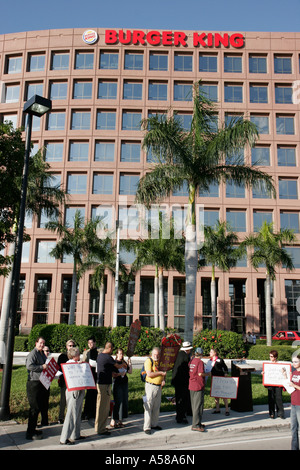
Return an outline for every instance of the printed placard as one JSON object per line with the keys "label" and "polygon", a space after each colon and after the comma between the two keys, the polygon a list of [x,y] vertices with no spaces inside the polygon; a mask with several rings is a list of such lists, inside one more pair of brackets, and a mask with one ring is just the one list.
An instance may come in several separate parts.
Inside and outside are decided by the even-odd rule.
{"label": "printed placard", "polygon": [[43,370],[41,374],[40,375],[40,381],[47,390],[48,390],[51,384],[51,383],[55,376],[59,368],[58,364],[57,363],[54,358],[51,358],[47,365],[48,365],[47,369]]}
{"label": "printed placard", "polygon": [[79,363],[73,362],[62,364],[61,365],[68,391],[80,390],[87,389],[96,389],[96,384],[92,372],[90,364],[85,362]]}
{"label": "printed placard", "polygon": [[263,362],[263,386],[276,386],[285,387],[286,381],[288,379],[290,379],[291,369],[291,363],[279,362],[274,363],[270,362]]}
{"label": "printed placard", "polygon": [[227,399],[236,399],[237,397],[239,381],[238,377],[211,376],[211,387],[210,396],[213,397]]}

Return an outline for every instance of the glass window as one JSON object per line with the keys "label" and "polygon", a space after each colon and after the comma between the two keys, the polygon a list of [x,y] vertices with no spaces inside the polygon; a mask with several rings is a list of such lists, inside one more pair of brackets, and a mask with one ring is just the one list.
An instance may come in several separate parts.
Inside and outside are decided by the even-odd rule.
{"label": "glass window", "polygon": [[7,74],[11,74],[20,73],[22,72],[22,56],[11,56],[7,58]]}
{"label": "glass window", "polygon": [[254,123],[257,127],[259,133],[262,134],[269,134],[269,118],[268,116],[258,115],[250,115],[250,121]]}
{"label": "glass window", "polygon": [[293,104],[293,90],[291,86],[277,85],[275,85],[275,103],[278,104]]}
{"label": "glass window", "polygon": [[93,53],[77,52],[75,58],[75,69],[93,69],[94,59],[94,55]]}
{"label": "glass window", "polygon": [[115,142],[99,141],[95,143],[95,155],[94,160],[97,161],[106,161],[113,162],[114,160],[115,146]]}
{"label": "glass window", "polygon": [[71,142],[70,145],[69,157],[69,161],[88,161],[89,147],[89,143],[87,142]]}
{"label": "glass window", "polygon": [[115,130],[116,120],[116,112],[114,111],[98,111],[97,114],[97,123],[96,128],[99,130]]}
{"label": "glass window", "polygon": [[254,55],[250,55],[249,58],[249,72],[252,73],[267,73],[267,58],[265,57],[258,56]]}
{"label": "glass window", "polygon": [[87,82],[79,81],[74,83],[73,95],[73,99],[91,99],[92,97],[92,82]]}
{"label": "glass window", "polygon": [[285,248],[288,253],[292,258],[293,264],[294,264],[294,268],[299,269],[300,267],[300,249],[299,247],[295,247],[287,246]]}
{"label": "glass window", "polygon": [[277,134],[286,135],[294,135],[294,117],[292,116],[285,116],[277,115],[276,118],[276,130]]}
{"label": "glass window", "polygon": [[173,196],[180,196],[187,197],[189,195],[189,191],[187,182],[185,181],[180,188],[179,186],[178,188],[173,190]]}
{"label": "glass window", "polygon": [[281,211],[280,214],[280,227],[282,230],[287,229],[292,230],[296,233],[299,233],[299,212]]}
{"label": "glass window", "polygon": [[122,142],[121,145],[121,162],[138,162],[140,161],[140,157],[141,147],[140,143],[126,142]]}
{"label": "glass window", "polygon": [[291,147],[281,146],[279,145],[277,148],[277,162],[278,166],[288,166],[295,167],[296,165],[296,151],[295,147]]}
{"label": "glass window", "polygon": [[199,86],[199,91],[208,99],[214,102],[217,102],[218,100],[218,86],[213,84],[204,84]]}
{"label": "glass window", "polygon": [[90,128],[90,112],[78,111],[73,111],[72,114],[71,129],[74,130],[89,130]]}
{"label": "glass window", "polygon": [[268,87],[264,85],[250,85],[250,103],[268,103]]}
{"label": "glass window", "polygon": [[114,52],[102,51],[100,53],[100,69],[110,69],[114,70],[118,69],[118,52]]}
{"label": "glass window", "polygon": [[192,101],[193,93],[193,85],[184,83],[175,82],[174,87],[174,100],[177,101]]}
{"label": "glass window", "polygon": [[5,88],[5,103],[12,103],[17,102],[19,101],[20,85],[6,85]]}
{"label": "glass window", "polygon": [[204,210],[204,226],[215,227],[219,218],[219,210]]}
{"label": "glass window", "polygon": [[226,220],[232,230],[238,232],[245,232],[246,230],[246,212],[242,211],[236,211],[227,209],[226,214]]}
{"label": "glass window", "polygon": [[101,205],[96,207],[92,207],[92,219],[94,219],[98,217],[101,218],[100,227],[100,229],[105,229],[103,230],[111,229],[113,225],[113,220],[114,220],[113,216],[114,212],[114,207],[110,206]]}
{"label": "glass window", "polygon": [[228,55],[225,54],[224,59],[224,72],[239,73],[243,72],[242,71],[242,56]]}
{"label": "glass window", "polygon": [[55,263],[56,259],[52,256],[51,257],[50,252],[54,249],[56,245],[56,241],[41,241],[41,240],[37,242],[37,257],[36,262],[39,263]]}
{"label": "glass window", "polygon": [[274,56],[274,69],[275,73],[282,74],[291,74],[292,72],[292,64],[291,57],[283,56]]}
{"label": "glass window", "polygon": [[48,115],[48,123],[47,130],[64,130],[65,128],[65,113],[63,112],[50,112]]}
{"label": "glass window", "polygon": [[174,71],[192,71],[193,69],[193,56],[189,54],[185,54],[175,53],[174,58]]}
{"label": "glass window", "polygon": [[28,71],[31,72],[44,71],[45,67],[45,55],[39,55],[31,54],[33,55],[29,55],[29,66]]}
{"label": "glass window", "polygon": [[244,198],[245,196],[245,188],[243,184],[238,184],[233,181],[229,181],[231,182],[227,182],[226,187],[226,197],[229,198]]}
{"label": "glass window", "polygon": [[140,112],[123,111],[122,118],[122,130],[140,130],[141,128],[141,120],[142,116]]}
{"label": "glass window", "polygon": [[85,217],[85,208],[80,206],[67,206],[65,212],[65,224],[69,226],[67,227],[74,228],[74,224],[75,216],[76,212],[79,212],[82,217]]}
{"label": "glass window", "polygon": [[48,162],[61,162],[63,159],[63,146],[64,146],[63,142],[47,142],[45,146],[45,161]]}
{"label": "glass window", "polygon": [[43,83],[28,83],[27,86],[27,95],[26,93],[27,98],[25,99],[29,100],[32,96],[37,95],[43,96]]}
{"label": "glass window", "polygon": [[272,223],[272,212],[266,212],[253,210],[253,222],[254,232],[258,232],[262,226],[264,222],[271,223]]}
{"label": "glass window", "polygon": [[166,54],[157,53],[153,52],[150,52],[149,61],[149,70],[158,71],[167,71],[168,69],[168,55]]}
{"label": "glass window", "polygon": [[293,179],[279,178],[279,199],[298,199],[297,183],[297,179]]}
{"label": "glass window", "polygon": [[67,181],[67,193],[70,194],[86,194],[87,184],[87,175],[85,174],[73,173],[75,174],[68,174]]}
{"label": "glass window", "polygon": [[253,147],[251,150],[251,155],[252,165],[270,166],[270,148],[268,147]]}
{"label": "glass window", "polygon": [[116,99],[117,97],[117,82],[113,81],[104,81],[100,80],[98,84],[98,99]]}
{"label": "glass window", "polygon": [[51,68],[51,70],[68,70],[69,66],[69,54],[67,53],[63,53],[56,52],[52,53]]}
{"label": "glass window", "polygon": [[124,81],[123,92],[123,99],[136,100],[141,100],[142,98],[142,83],[133,82],[129,81]]}
{"label": "glass window", "polygon": [[267,199],[271,198],[271,194],[270,191],[267,190],[266,185],[264,181],[260,181],[262,182],[258,182],[252,186],[252,197],[256,199],[257,198]]}
{"label": "glass window", "polygon": [[226,84],[224,85],[225,97],[225,102],[229,102],[242,103],[243,101],[243,87],[240,85],[236,85]]}
{"label": "glass window", "polygon": [[167,99],[167,90],[168,86],[167,83],[157,82],[149,82],[148,95],[148,99],[151,100],[159,100],[166,101]]}
{"label": "glass window", "polygon": [[199,54],[199,71],[202,72],[217,72],[217,55]]}
{"label": "glass window", "polygon": [[95,173],[93,179],[93,194],[112,194],[113,190],[113,176],[112,174],[100,173]]}
{"label": "glass window", "polygon": [[67,86],[68,86],[67,82],[51,82],[50,87],[50,99],[53,100],[63,100],[67,98]]}
{"label": "glass window", "polygon": [[125,52],[125,58],[124,69],[127,70],[143,70],[143,55],[142,53],[130,52]]}
{"label": "glass window", "polygon": [[121,174],[120,177],[120,185],[119,194],[122,195],[135,195],[139,181],[139,175],[125,174]]}
{"label": "glass window", "polygon": [[192,114],[187,114],[179,113],[181,114],[176,114],[174,115],[174,119],[179,122],[179,123],[183,128],[184,130],[189,131],[190,131],[191,127],[192,119],[193,118]]}
{"label": "glass window", "polygon": [[217,182],[212,182],[214,183],[210,183],[208,189],[200,188],[199,191],[199,196],[202,197],[219,197],[219,183]]}

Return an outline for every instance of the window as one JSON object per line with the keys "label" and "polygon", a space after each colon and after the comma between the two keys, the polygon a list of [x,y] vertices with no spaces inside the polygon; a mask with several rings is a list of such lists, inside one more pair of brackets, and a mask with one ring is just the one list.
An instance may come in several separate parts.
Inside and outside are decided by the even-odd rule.
{"label": "window", "polygon": [[115,81],[106,81],[100,80],[98,84],[98,99],[116,99],[117,97],[117,82]]}
{"label": "window", "polygon": [[123,92],[123,99],[134,100],[141,100],[142,98],[142,83],[138,82],[126,81],[124,81]]}
{"label": "window", "polygon": [[90,128],[90,112],[86,111],[74,111],[72,112],[71,125],[71,129],[74,130],[89,130]]}
{"label": "window", "polygon": [[28,83],[26,86],[27,90],[26,95],[27,98],[25,99],[29,100],[32,96],[37,95],[43,96],[43,83],[35,82],[37,83]]}
{"label": "window", "polygon": [[77,52],[75,58],[75,69],[80,69],[78,70],[87,69],[93,69],[94,61],[94,54],[90,52],[91,53],[81,52]]}
{"label": "window", "polygon": [[271,194],[270,191],[267,190],[266,185],[264,181],[260,181],[262,182],[258,182],[252,186],[252,197],[255,199],[260,198],[264,199],[268,199],[271,198]]}
{"label": "window", "polygon": [[219,218],[219,210],[204,210],[204,226],[215,227]]}
{"label": "window", "polygon": [[225,84],[224,86],[225,96],[225,102],[229,102],[242,103],[243,101],[243,87],[240,85]]}
{"label": "window", "polygon": [[153,52],[150,52],[149,61],[149,70],[158,71],[167,71],[168,69],[168,55],[166,54],[157,53]]}
{"label": "window", "polygon": [[117,112],[108,110],[108,111],[103,110],[97,112],[97,121],[96,128],[99,130],[115,130],[116,120],[116,113]]}
{"label": "window", "polygon": [[6,85],[5,88],[5,103],[12,103],[17,102],[19,101],[20,85]]}
{"label": "window", "polygon": [[37,241],[37,255],[36,262],[39,263],[55,263],[56,261],[54,257],[50,255],[50,252],[54,249],[56,245],[56,241],[43,241],[39,240],[41,241]]}
{"label": "window", "polygon": [[264,222],[271,223],[272,223],[272,212],[256,211],[255,209],[253,212],[253,222],[254,232],[258,232],[262,226]]}
{"label": "window", "polygon": [[199,54],[199,71],[202,72],[217,72],[217,55]]}
{"label": "window", "polygon": [[125,52],[125,56],[124,69],[127,70],[143,70],[143,55],[142,53],[132,52]]}
{"label": "window", "polygon": [[64,146],[63,142],[47,142],[45,145],[45,158],[46,162],[61,162],[63,159],[63,146]]}
{"label": "window", "polygon": [[231,55],[226,55],[225,53],[224,60],[224,72],[237,73],[241,73],[242,71],[242,58],[241,56]]}
{"label": "window", "polygon": [[251,155],[252,165],[269,166],[270,166],[270,148],[268,147],[253,147],[251,150]]}
{"label": "window", "polygon": [[50,112],[48,115],[48,123],[47,130],[64,130],[65,126],[65,112]]}
{"label": "window", "polygon": [[285,248],[288,253],[292,258],[293,264],[294,264],[294,268],[299,269],[300,267],[300,248],[295,246],[296,247],[286,246]]}
{"label": "window", "polygon": [[92,82],[91,82],[78,81],[74,83],[73,95],[73,99],[91,99],[92,97]]}
{"label": "window", "polygon": [[268,87],[265,85],[256,85],[250,84],[250,103],[268,103]]}
{"label": "window", "polygon": [[293,179],[279,178],[279,199],[298,199],[297,183],[297,179]]}
{"label": "window", "polygon": [[210,183],[208,187],[208,189],[200,188],[199,191],[199,196],[202,197],[219,197],[219,184],[216,180],[216,182]]}
{"label": "window", "polygon": [[70,207],[66,207],[65,214],[65,223],[68,227],[73,228],[74,228],[75,215],[78,211],[82,217],[85,217],[85,208],[80,206],[68,206]]}
{"label": "window", "polygon": [[88,161],[89,149],[89,143],[87,142],[71,142],[70,145],[69,157],[69,161]]}
{"label": "window", "polygon": [[109,195],[112,194],[113,190],[113,176],[112,174],[100,173],[95,173],[93,177],[93,194],[105,194]]}
{"label": "window", "polygon": [[139,175],[129,174],[121,174],[120,177],[120,185],[119,194],[122,195],[135,195],[136,193],[137,186],[139,182]]}
{"label": "window", "polygon": [[141,112],[127,111],[123,111],[122,118],[122,130],[140,130],[141,126],[141,119],[142,117]]}
{"label": "window", "polygon": [[140,162],[140,157],[141,147],[140,143],[128,142],[122,142],[121,145],[121,162]]}
{"label": "window", "polygon": [[280,212],[280,227],[282,230],[287,229],[292,230],[296,233],[299,233],[299,212],[281,211]]}
{"label": "window", "polygon": [[214,84],[203,84],[199,86],[199,89],[200,93],[204,94],[205,97],[210,100],[214,102],[217,102],[218,100],[218,86]]}
{"label": "window", "polygon": [[231,182],[227,182],[226,187],[226,197],[229,198],[244,198],[245,196],[245,188],[243,184],[238,184],[233,181],[229,181]]}
{"label": "window", "polygon": [[231,230],[239,232],[245,232],[246,230],[246,215],[245,211],[239,211],[229,210],[230,209],[226,210],[226,220],[229,225],[231,229]]}
{"label": "window", "polygon": [[193,91],[192,87],[194,85],[187,83],[174,82],[174,100],[177,101],[192,101]]}
{"label": "window", "polygon": [[68,70],[69,68],[69,55],[68,53],[58,52],[54,53],[52,53],[51,66],[51,70]]}
{"label": "window", "polygon": [[261,115],[257,115],[251,114],[250,117],[250,121],[254,123],[257,127],[260,134],[269,134],[269,117],[267,116]]}
{"label": "window", "polygon": [[114,160],[115,147],[115,143],[114,142],[104,141],[99,141],[95,143],[95,154],[94,159],[95,161],[104,162],[104,161],[113,162]]}
{"label": "window", "polygon": [[100,229],[105,229],[103,230],[111,229],[113,226],[113,220],[115,220],[114,215],[115,214],[113,206],[106,206],[102,204],[101,205],[96,207],[92,207],[92,219],[94,219],[97,217],[101,218],[100,227]]}
{"label": "window", "polygon": [[291,86],[289,85],[275,85],[275,103],[278,104],[293,104],[293,90]]}
{"label": "window", "polygon": [[21,73],[22,71],[22,56],[9,56],[8,58],[7,56],[6,69],[6,73],[9,74]]}
{"label": "window", "polygon": [[45,55],[31,54],[29,55],[28,70],[30,72],[35,72],[44,71],[45,67]]}
{"label": "window", "polygon": [[177,187],[177,188],[173,190],[173,196],[182,196],[184,197],[189,195],[189,191],[187,182],[185,180],[181,187]]}
{"label": "window", "polygon": [[286,135],[294,135],[294,117],[292,116],[276,115],[276,130],[277,134]]}
{"label": "window", "polygon": [[282,146],[278,145],[277,150],[277,162],[278,166],[288,166],[295,167],[296,165],[296,151],[295,147],[290,147]]}
{"label": "window", "polygon": [[101,51],[100,54],[100,69],[114,70],[118,69],[118,52]]}
{"label": "window", "polygon": [[167,83],[159,82],[154,82],[150,81],[149,83],[148,94],[148,99],[151,100],[157,100],[166,101],[167,99],[167,90],[168,86]]}
{"label": "window", "polygon": [[265,57],[260,56],[256,55],[250,55],[249,58],[249,72],[252,73],[267,73],[267,58]]}
{"label": "window", "polygon": [[67,82],[51,82],[50,85],[50,99],[53,100],[63,100],[67,98],[67,86],[68,86]]}
{"label": "window", "polygon": [[193,55],[189,54],[185,54],[175,53],[174,58],[174,71],[180,71],[184,72],[185,71],[192,72],[193,68]]}
{"label": "window", "polygon": [[85,174],[73,173],[75,174],[68,174],[67,179],[67,193],[70,194],[86,194],[87,184],[87,175]]}
{"label": "window", "polygon": [[291,74],[292,72],[292,66],[291,57],[289,56],[282,56],[278,55],[277,57],[275,54],[274,59],[274,72],[280,74]]}
{"label": "window", "polygon": [[193,118],[192,114],[186,114],[180,113],[174,115],[174,119],[179,122],[179,123],[183,128],[184,130],[189,131],[190,131],[191,127],[192,119]]}

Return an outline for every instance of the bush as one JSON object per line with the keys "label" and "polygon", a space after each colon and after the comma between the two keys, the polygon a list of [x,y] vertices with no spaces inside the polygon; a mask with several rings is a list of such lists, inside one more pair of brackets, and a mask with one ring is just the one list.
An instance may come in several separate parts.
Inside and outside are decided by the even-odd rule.
{"label": "bush", "polygon": [[14,351],[19,352],[26,352],[28,349],[28,336],[15,336],[14,349]]}
{"label": "bush", "polygon": [[247,350],[246,346],[243,341],[243,335],[229,331],[219,330],[210,330],[206,329],[208,330],[203,330],[194,336],[193,345],[195,347],[201,347],[204,352],[204,356],[208,356],[211,348],[216,348],[220,357],[225,358],[241,358],[247,356]]}
{"label": "bush", "polygon": [[269,346],[258,344],[254,346],[250,346],[249,350],[248,359],[253,360],[262,360],[269,361],[269,352],[272,350],[277,350],[278,354],[278,361],[291,361],[292,354],[297,350],[290,346],[283,345],[283,346],[279,345],[275,345]]}

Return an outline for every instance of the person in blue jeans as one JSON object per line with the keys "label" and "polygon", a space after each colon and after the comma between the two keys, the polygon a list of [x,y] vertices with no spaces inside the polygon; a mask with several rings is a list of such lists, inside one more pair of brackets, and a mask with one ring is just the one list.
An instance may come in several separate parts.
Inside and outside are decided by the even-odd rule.
{"label": "person in blue jeans", "polygon": [[128,378],[127,373],[132,373],[132,365],[131,360],[132,359],[128,358],[128,362],[124,361],[124,352],[122,348],[118,348],[116,355],[116,362],[119,364],[126,363],[127,367],[119,369],[117,373],[115,371],[113,374],[113,395],[114,399],[113,418],[110,424],[111,427],[124,427],[123,420],[128,417]]}
{"label": "person in blue jeans", "polygon": [[291,404],[290,423],[292,436],[291,445],[291,450],[299,450],[299,441],[300,419],[300,354],[293,357],[292,361],[293,369],[291,376],[291,380],[290,384],[295,390],[291,394]]}

